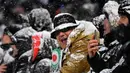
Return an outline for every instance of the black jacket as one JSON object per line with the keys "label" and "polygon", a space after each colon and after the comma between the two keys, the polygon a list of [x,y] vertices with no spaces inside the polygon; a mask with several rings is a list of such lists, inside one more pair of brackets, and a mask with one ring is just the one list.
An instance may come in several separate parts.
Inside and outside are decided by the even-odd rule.
{"label": "black jacket", "polygon": [[105,53],[98,55],[100,54],[96,54],[96,56],[92,58],[88,58],[88,61],[90,65],[96,73],[100,73],[101,71],[105,69],[110,69],[107,71],[103,73],[108,73],[106,72],[111,73],[130,73],[130,60],[129,56],[130,58],[130,54],[129,51],[130,53],[129,47],[130,49],[130,42],[126,42],[125,44],[121,45],[122,44],[118,44],[112,45],[114,46],[110,48],[110,45],[109,48],[106,52],[105,50]]}

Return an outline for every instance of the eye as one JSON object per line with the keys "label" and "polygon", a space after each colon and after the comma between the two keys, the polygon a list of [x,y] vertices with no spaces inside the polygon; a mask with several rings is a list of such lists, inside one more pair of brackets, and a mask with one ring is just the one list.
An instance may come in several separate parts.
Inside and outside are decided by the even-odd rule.
{"label": "eye", "polygon": [[60,32],[61,31],[56,31],[54,35],[52,35],[56,37]]}
{"label": "eye", "polygon": [[60,31],[62,32],[66,32],[71,29],[67,28],[69,29],[66,28]]}
{"label": "eye", "polygon": [[121,16],[121,19],[125,20],[126,18],[126,16]]}

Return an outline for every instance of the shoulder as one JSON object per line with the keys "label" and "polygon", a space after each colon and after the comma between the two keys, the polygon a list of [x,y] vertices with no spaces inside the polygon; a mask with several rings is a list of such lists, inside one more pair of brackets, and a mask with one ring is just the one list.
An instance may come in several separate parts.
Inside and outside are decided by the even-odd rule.
{"label": "shoulder", "polygon": [[34,28],[29,27],[25,27],[27,28],[24,28],[18,31],[13,35],[18,36],[33,36],[31,35],[35,33],[38,32],[33,29]]}

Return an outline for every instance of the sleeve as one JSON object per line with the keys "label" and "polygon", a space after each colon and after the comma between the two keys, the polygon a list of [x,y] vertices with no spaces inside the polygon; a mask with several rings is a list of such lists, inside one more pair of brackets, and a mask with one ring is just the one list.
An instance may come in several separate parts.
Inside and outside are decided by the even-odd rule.
{"label": "sleeve", "polygon": [[[130,52],[130,42],[126,43],[124,46],[122,46],[123,47],[123,50],[120,50],[122,52],[122,57],[120,58],[119,62],[114,65],[117,65],[117,66],[115,66],[114,70],[113,71],[112,73],[130,73],[130,53],[129,52]],[[122,51],[123,51],[123,52]],[[123,58],[122,58],[123,57]],[[112,69],[113,69],[113,68]]]}
{"label": "sleeve", "polygon": [[69,48],[71,53],[69,54],[67,54],[66,58],[63,62],[63,65],[61,69],[61,73],[80,73],[84,72],[87,73],[90,69],[90,67],[87,60],[87,48],[86,50],[87,45],[87,41],[83,39],[84,40],[80,40],[72,44],[73,45]]}
{"label": "sleeve", "polygon": [[87,59],[88,57],[88,61],[93,70],[98,73],[102,70],[106,68],[106,64],[97,52],[96,55],[94,57],[90,58],[89,57],[88,55]]}
{"label": "sleeve", "polygon": [[121,58],[119,62],[114,65],[111,70],[112,72],[113,73],[130,73],[130,65],[124,60],[126,59]]}

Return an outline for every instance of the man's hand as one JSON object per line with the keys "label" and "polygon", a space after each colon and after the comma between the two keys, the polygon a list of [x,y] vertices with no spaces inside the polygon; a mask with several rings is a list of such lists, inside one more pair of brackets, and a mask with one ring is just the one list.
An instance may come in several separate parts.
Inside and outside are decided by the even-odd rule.
{"label": "man's hand", "polygon": [[89,41],[88,44],[88,48],[87,46],[88,50],[88,54],[90,58],[95,56],[95,55],[99,48],[98,45],[98,41],[93,39]]}
{"label": "man's hand", "polygon": [[5,64],[1,64],[0,67],[0,73],[2,73],[6,72],[7,66]]}

